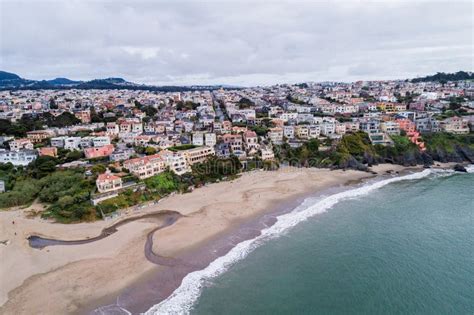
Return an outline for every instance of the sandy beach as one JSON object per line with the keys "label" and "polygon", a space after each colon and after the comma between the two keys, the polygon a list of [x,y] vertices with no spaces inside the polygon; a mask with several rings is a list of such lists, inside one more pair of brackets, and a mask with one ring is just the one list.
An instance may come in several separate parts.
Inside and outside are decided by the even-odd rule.
{"label": "sandy beach", "polygon": [[[133,288],[148,288],[150,292],[141,296],[144,303],[149,303],[150,295],[160,300],[173,291],[187,272],[205,267],[209,260],[230,249],[228,238],[225,246],[218,246],[220,241],[232,231],[239,231],[240,239],[257,232],[257,227],[251,225],[253,218],[261,217],[275,209],[285,207],[307,196],[331,188],[353,183],[376,175],[365,172],[317,169],[299,169],[288,168],[270,172],[257,171],[243,174],[240,178],[231,181],[213,184],[197,189],[191,193],[167,197],[158,204],[119,217],[113,220],[68,225],[52,223],[38,218],[28,218],[25,210],[7,211],[0,212],[0,255],[1,259],[0,314],[47,314],[88,313],[97,307],[116,302],[117,296],[137,300]],[[102,230],[126,218],[161,211],[175,211],[183,215],[173,224],[157,230],[164,221],[160,215],[138,219],[119,226],[116,232],[104,238],[87,244],[50,246],[40,249],[30,248],[27,238],[32,234],[55,239],[72,240],[92,238],[101,234]],[[395,172],[405,170],[400,165],[378,165],[372,170],[382,175],[391,170]],[[171,265],[154,263],[144,255],[145,244],[150,245],[149,254],[162,259],[157,261],[171,261]],[[134,312],[143,311],[132,307]],[[145,310],[152,305],[143,305]],[[150,286],[151,278],[154,284]]]}

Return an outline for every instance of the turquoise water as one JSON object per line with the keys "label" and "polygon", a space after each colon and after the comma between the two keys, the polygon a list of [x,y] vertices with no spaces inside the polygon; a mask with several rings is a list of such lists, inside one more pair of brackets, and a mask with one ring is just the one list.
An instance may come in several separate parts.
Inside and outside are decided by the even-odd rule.
{"label": "turquoise water", "polygon": [[366,195],[339,202],[326,212],[316,215],[297,225],[283,235],[269,240],[249,253],[246,258],[235,263],[224,273],[214,278],[205,280],[204,287],[192,309],[193,314],[474,314],[474,174],[457,174],[448,176],[429,176],[425,178],[391,183]]}

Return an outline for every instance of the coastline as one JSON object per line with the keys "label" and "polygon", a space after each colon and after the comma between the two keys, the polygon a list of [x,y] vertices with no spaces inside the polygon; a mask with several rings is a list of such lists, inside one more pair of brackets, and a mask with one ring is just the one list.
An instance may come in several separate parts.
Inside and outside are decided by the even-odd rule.
{"label": "coastline", "polygon": [[[105,221],[72,225],[53,224],[36,219],[29,219],[22,217],[24,213],[20,211],[0,213],[2,224],[1,240],[12,239],[9,245],[0,245],[2,260],[1,277],[7,285],[2,285],[0,313],[87,313],[99,306],[117,304],[116,297],[121,296],[118,304],[123,305],[133,300],[143,308],[125,305],[134,312],[142,312],[169,295],[180,283],[183,277],[191,271],[202,269],[211,261],[229,251],[237,242],[254,237],[266,224],[271,225],[276,215],[285,210],[292,209],[306,197],[348,184],[351,186],[375,176],[366,172],[316,169],[283,169],[278,171],[245,173],[239,178],[232,181],[219,183],[200,188],[189,194],[171,196],[156,205],[146,208],[145,213],[166,210],[176,211],[185,216],[173,224],[152,234],[153,244],[152,251],[162,256],[175,258],[177,263],[172,266],[156,265],[147,260],[144,254],[144,245],[148,234],[156,227],[157,219],[140,219],[119,227],[116,233],[93,243],[70,246],[52,246],[39,250],[29,247],[26,237],[33,234],[62,239],[90,238],[99,235],[101,230],[113,223]],[[382,176],[389,170],[400,173],[407,168],[396,165],[379,165],[372,169]],[[7,272],[13,268],[19,272]],[[44,293],[45,285],[50,289]]]}

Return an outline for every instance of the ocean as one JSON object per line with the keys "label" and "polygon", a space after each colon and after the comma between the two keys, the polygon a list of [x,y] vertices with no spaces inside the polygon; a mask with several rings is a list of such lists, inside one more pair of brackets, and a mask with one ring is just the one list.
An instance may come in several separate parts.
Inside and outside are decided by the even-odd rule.
{"label": "ocean", "polygon": [[263,231],[261,236],[239,244],[226,255],[217,259],[203,270],[194,272],[185,277],[181,286],[167,299],[149,310],[147,314],[404,314],[474,314],[474,173],[464,174],[447,171],[424,170],[423,172],[376,181],[326,196],[308,198],[294,210],[279,217],[276,223]]}

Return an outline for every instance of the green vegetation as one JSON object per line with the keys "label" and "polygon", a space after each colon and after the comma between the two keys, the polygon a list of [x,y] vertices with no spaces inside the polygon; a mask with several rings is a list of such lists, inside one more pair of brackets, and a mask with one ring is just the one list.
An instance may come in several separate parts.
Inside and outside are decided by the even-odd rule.
{"label": "green vegetation", "polygon": [[30,203],[35,199],[40,189],[38,186],[38,181],[34,179],[30,179],[28,180],[19,178],[14,180],[13,190],[8,191],[4,193],[0,194],[0,208],[4,208],[18,206]]}
{"label": "green vegetation", "polygon": [[201,186],[209,182],[214,182],[222,180],[227,177],[234,177],[242,170],[242,165],[238,158],[234,156],[227,159],[219,159],[215,157],[210,157],[207,161],[203,163],[199,163],[192,166],[192,179],[193,183],[197,186]]}
{"label": "green vegetation", "polygon": [[8,191],[0,195],[0,208],[5,208],[23,205],[33,202],[37,198],[42,202],[48,204],[49,206],[44,214],[45,217],[54,217],[60,220],[65,221],[90,220],[96,214],[91,212],[89,200],[91,191],[94,189],[94,181],[84,178],[82,169],[64,171],[48,169],[48,165],[53,161],[50,159],[45,159],[39,163],[34,163],[27,169],[13,168],[8,164],[2,164],[0,177],[7,180],[7,187]]}
{"label": "green vegetation", "polygon": [[175,151],[173,152],[180,151],[196,148],[197,146],[191,144],[187,144],[185,145],[175,146],[168,148],[170,151]]}
{"label": "green vegetation", "polygon": [[284,143],[281,145],[275,147],[275,156],[279,161],[292,166],[306,166],[313,167],[320,166],[324,157],[323,153],[319,152],[319,141],[316,139],[312,139],[307,142],[296,148],[292,148],[288,143]]}
{"label": "green vegetation", "polygon": [[175,191],[179,190],[180,184],[179,177],[170,171],[166,171],[155,176],[145,179],[146,188],[153,192],[156,192],[161,195],[165,195]]}
{"label": "green vegetation", "polygon": [[238,105],[240,109],[253,108],[255,105],[255,103],[249,99],[244,97],[239,100]]}
{"label": "green vegetation", "polygon": [[474,150],[474,134],[472,133],[465,135],[458,135],[447,133],[435,133],[423,135],[423,139],[425,143],[427,149],[432,152],[439,150],[443,150],[447,152],[454,152],[456,149],[456,147],[465,147]]}
{"label": "green vegetation", "polygon": [[120,209],[128,208],[141,203],[157,199],[159,199],[158,196],[151,194],[146,191],[137,191],[127,190],[115,197],[104,201],[97,205],[96,208],[99,213],[106,215],[114,212]]}
{"label": "green vegetation", "polygon": [[57,116],[55,116],[47,112],[40,115],[35,116],[27,115],[23,115],[18,122],[13,123],[8,120],[0,119],[0,135],[11,135],[17,137],[25,137],[28,131],[38,130],[42,130],[45,125],[52,127],[64,127],[74,125],[80,123],[80,120],[75,117],[72,113],[65,112]]}
{"label": "green vegetation", "polygon": [[474,74],[463,71],[458,71],[460,72],[452,73],[447,73],[439,72],[435,75],[418,78],[413,79],[410,81],[414,83],[421,82],[427,82],[436,81],[441,83],[445,83],[449,81],[474,80]]}
{"label": "green vegetation", "polygon": [[307,103],[294,97],[290,94],[288,94],[286,99],[290,102],[301,105],[305,104]]}
{"label": "green vegetation", "polygon": [[419,96],[419,94],[414,93],[410,93],[408,90],[403,96],[399,93],[395,93],[394,95],[400,103],[404,103],[408,104],[413,103],[415,98]]}
{"label": "green vegetation", "polygon": [[266,136],[266,135],[268,132],[268,127],[264,126],[254,126],[250,128],[253,131],[259,136]]}
{"label": "green vegetation", "polygon": [[187,102],[180,101],[176,103],[176,108],[178,111],[187,110],[194,110],[198,108],[199,106],[200,105],[191,101],[185,101]]}

